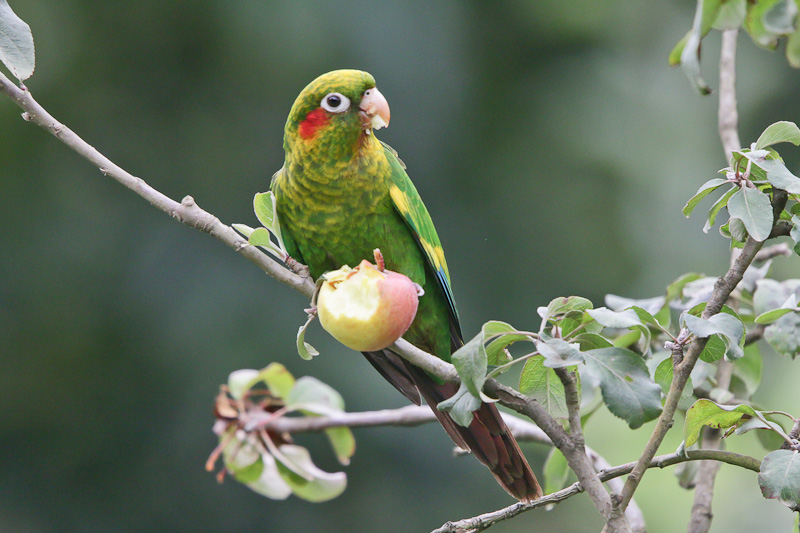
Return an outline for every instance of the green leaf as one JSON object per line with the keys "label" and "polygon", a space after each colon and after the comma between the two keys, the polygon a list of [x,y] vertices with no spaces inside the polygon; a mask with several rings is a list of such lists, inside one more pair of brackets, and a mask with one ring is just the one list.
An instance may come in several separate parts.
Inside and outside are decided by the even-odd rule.
{"label": "green leaf", "polygon": [[230,373],[227,382],[229,394],[234,398],[238,400],[244,397],[245,393],[249,391],[258,380],[259,372],[253,369],[241,369]]}
{"label": "green leaf", "polygon": [[528,336],[523,334],[509,333],[516,331],[516,328],[507,323],[499,321],[488,321],[482,327],[481,334],[484,341],[489,338],[495,335],[500,335],[484,345],[488,364],[491,365],[501,365],[507,363],[511,359],[508,355],[505,349],[510,345],[519,341],[528,341],[532,339]]}
{"label": "green leaf", "polygon": [[800,316],[796,313],[792,313],[780,318],[765,329],[764,338],[772,347],[777,353],[794,358],[800,353]]}
{"label": "green leaf", "polygon": [[782,0],[774,3],[773,7],[765,12],[762,18],[762,23],[765,29],[771,33],[777,35],[785,35],[794,32],[795,28],[794,24],[798,9],[795,0]]}
{"label": "green leaf", "polygon": [[344,410],[344,401],[341,395],[334,389],[316,378],[309,376],[303,376],[297,380],[286,398],[286,406],[293,408],[297,408],[317,414],[326,415],[339,413]]}
{"label": "green leaf", "polygon": [[765,241],[772,230],[773,220],[772,208],[768,195],[755,188],[743,187],[730,198],[727,205],[731,219],[739,219],[743,223],[751,237],[758,241]]}
{"label": "green leaf", "polygon": [[261,471],[260,476],[256,479],[246,484],[250,489],[268,498],[275,500],[285,500],[292,492],[291,487],[284,481],[279,472],[275,458],[268,454],[264,454],[260,457]]}
{"label": "green leaf", "polygon": [[766,455],[762,462],[758,478],[758,482],[764,497],[768,499],[776,499],[794,511],[800,511],[800,452],[789,450],[776,450]]}
{"label": "green leaf", "polygon": [[695,281],[704,277],[704,274],[691,272],[684,274],[667,286],[666,293],[666,301],[669,302],[680,300],[683,295],[683,288],[689,283]]}
{"label": "green leaf", "polygon": [[778,42],[778,36],[767,28],[763,22],[763,18],[768,11],[774,8],[780,3],[787,0],[760,0],[760,1],[748,4],[744,27],[756,44],[762,47],[770,49],[776,49]]}
{"label": "green leaf", "polygon": [[778,189],[782,189],[791,194],[800,194],[800,179],[789,171],[781,160],[768,159],[758,164],[766,173],[766,177],[769,182]]}
{"label": "green leaf", "polygon": [[536,341],[536,347],[539,352],[545,359],[544,365],[550,368],[559,368],[574,365],[584,361],[583,356],[579,349],[577,343],[573,344],[557,338],[552,338],[544,341]]}
{"label": "green leaf", "polygon": [[590,310],[586,312],[599,323],[606,327],[615,328],[628,328],[642,325],[641,321],[635,311],[629,309],[621,312],[616,312],[604,307]]}
{"label": "green leaf", "polygon": [[631,351],[616,347],[591,350],[584,352],[587,370],[599,381],[604,401],[613,414],[625,420],[632,429],[636,429],[646,422],[657,418],[661,411],[661,388],[651,380],[648,370],[642,357]]}
{"label": "green leaf", "polygon": [[[695,31],[699,29],[697,49],[699,46],[699,40],[706,36],[711,28],[713,23],[717,20],[721,3],[725,0],[705,0],[705,2],[699,1],[692,30],[689,31],[686,36],[679,41],[670,53],[669,58],[669,64],[673,66],[679,64],[683,59],[683,54],[689,39],[695,35]],[[700,18],[698,25],[698,14]]]}
{"label": "green leaf", "polygon": [[755,144],[755,149],[762,149],[775,144],[785,142],[790,142],[796,146],[800,146],[800,129],[794,122],[784,121],[779,121],[768,126],[759,137]]}
{"label": "green leaf", "polygon": [[329,441],[340,464],[345,465],[349,465],[350,459],[354,454],[356,445],[353,434],[349,427],[343,427],[326,428],[325,433]]}
{"label": "green leaf", "polygon": [[[791,217],[792,228],[790,230],[790,237],[795,244],[793,248],[796,254],[800,255],[800,217],[794,213]],[[794,205],[800,205],[799,203]]]}
{"label": "green leaf", "polygon": [[268,388],[273,397],[285,400],[294,385],[295,381],[291,373],[280,363],[273,362],[265,368],[259,371],[248,369],[244,369],[235,371],[230,374],[228,380],[228,386],[231,396],[236,399],[240,399],[259,382],[263,382]]}
{"label": "green leaf", "polygon": [[[235,438],[230,440],[223,450],[223,460],[227,469],[231,471],[237,480],[243,483],[248,483],[257,480],[262,472],[264,467],[261,456],[257,450],[250,442],[246,441],[242,442]],[[234,431],[223,435],[229,437],[235,430]]]}
{"label": "green leaf", "polygon": [[[673,366],[672,357],[668,356],[658,365],[654,374],[654,380],[661,388],[664,395],[667,395],[673,379]],[[684,401],[692,397],[694,388],[693,387],[691,378],[689,378],[682,391],[680,400]]]}
{"label": "green leaf", "polygon": [[717,216],[720,210],[727,205],[730,199],[738,190],[738,186],[732,186],[728,191],[713,204],[709,211],[706,222],[703,228],[703,232],[706,233],[713,227]]}
{"label": "green leaf", "polygon": [[270,239],[270,234],[268,230],[264,227],[260,227],[253,230],[250,235],[248,239],[250,244],[256,246],[269,247],[273,246],[273,245]]}
{"label": "green leaf", "polygon": [[786,57],[790,66],[794,68],[800,68],[800,29],[791,34],[788,39],[786,45]]}
{"label": "green leaf", "polygon": [[739,28],[744,21],[746,14],[746,0],[729,0],[723,2],[718,13],[716,18],[713,23],[713,28],[721,31]]}
{"label": "green leaf", "polygon": [[254,209],[256,216],[263,226],[271,232],[275,237],[279,245],[280,250],[285,251],[280,224],[276,211],[276,199],[270,190],[266,192],[256,194],[254,198]]}
{"label": "green leaf", "polygon": [[757,417],[761,416],[751,407],[746,405],[730,406],[722,406],[710,400],[700,399],[687,410],[684,428],[684,443],[687,448],[697,441],[703,426],[724,429],[737,426],[743,417]]}
{"label": "green leaf", "polygon": [[229,467],[229,469],[233,474],[236,480],[242,483],[246,484],[254,482],[260,478],[264,469],[264,465],[260,457],[259,457],[257,461],[248,466],[235,469]]}
{"label": "green leaf", "polygon": [[613,343],[601,335],[594,333],[582,333],[573,338],[573,341],[578,343],[581,351],[583,351],[600,348],[608,348],[613,346]]}
{"label": "green leaf", "polygon": [[680,64],[685,74],[701,94],[706,95],[712,91],[702,78],[700,70],[700,43],[703,37],[707,34],[711,24],[715,20],[721,0],[698,0],[693,25],[680,56]]}
{"label": "green leaf", "polygon": [[700,201],[712,192],[728,182],[726,179],[720,178],[714,178],[709,180],[700,187],[693,197],[688,200],[682,211],[684,215],[688,218],[693,210],[698,205]]}
{"label": "green leaf", "polygon": [[451,360],[458,373],[462,383],[473,396],[480,398],[483,385],[486,377],[488,365],[488,357],[485,348],[482,332],[452,354]]}
{"label": "green leaf", "polygon": [[733,363],[733,368],[732,381],[730,389],[738,398],[748,399],[754,395],[761,383],[762,376],[763,360],[758,343],[752,343],[744,347],[744,356]]}
{"label": "green leaf", "polygon": [[552,447],[544,464],[544,494],[550,494],[564,488],[570,473],[570,469],[565,457],[556,447]]}
{"label": "green leaf", "polygon": [[14,13],[6,0],[0,0],[0,60],[18,80],[23,81],[27,79],[33,74],[35,67],[34,43],[30,27]]}
{"label": "green leaf", "polygon": [[308,327],[315,317],[315,315],[310,315],[304,325],[299,327],[296,340],[296,345],[298,353],[303,360],[310,360],[320,353],[311,345],[304,340],[306,331]]}
{"label": "green leaf", "polygon": [[714,335],[720,335],[726,343],[726,351],[725,355],[731,360],[740,358],[744,355],[741,346],[743,342],[745,329],[743,324],[739,318],[726,313],[719,313],[707,319],[695,316],[685,312],[682,316],[682,323],[693,333],[702,339]]}
{"label": "green leaf", "polygon": [[712,363],[723,358],[727,350],[727,343],[718,335],[711,335],[699,357],[703,361],[707,363]]}
{"label": "green leaf", "polygon": [[[330,500],[341,494],[346,489],[346,476],[343,472],[331,473],[323,471],[314,465],[307,449],[296,445],[283,444],[279,448],[284,457],[276,457],[279,472],[284,481],[289,485],[296,496],[311,502],[321,502]],[[301,471],[306,476],[300,476],[294,472]],[[288,460],[291,464],[283,464]]]}
{"label": "green leaf", "polygon": [[755,319],[755,324],[768,324],[774,322],[783,316],[789,313],[793,312],[797,312],[797,308],[781,308],[772,310],[757,316]]}
{"label": "green leaf", "polygon": [[627,298],[611,294],[606,294],[605,301],[607,307],[615,311],[622,311],[629,308],[636,310],[638,308],[646,311],[651,316],[658,313],[664,306],[666,302],[664,295],[645,299],[637,299]]}
{"label": "green leaf", "polygon": [[592,308],[593,304],[587,299],[576,296],[562,297],[553,299],[546,308],[542,307],[538,308],[537,312],[542,319],[540,332],[544,332],[547,323],[555,317],[575,311],[581,312]]}
{"label": "green leaf", "polygon": [[461,426],[468,427],[471,423],[473,419],[473,411],[477,410],[481,406],[482,400],[472,395],[466,386],[462,381],[457,392],[450,398],[439,403],[436,408],[441,411],[448,412],[453,420]]}
{"label": "green leaf", "polygon": [[244,237],[249,239],[250,236],[254,230],[254,229],[247,225],[238,223],[230,224],[232,228],[244,236]]}
{"label": "green leaf", "polygon": [[548,411],[550,415],[556,418],[567,418],[568,414],[563,384],[553,369],[544,366],[545,360],[543,356],[537,355],[527,360],[521,373],[519,388],[520,392],[532,398]]}
{"label": "green leaf", "polygon": [[275,220],[275,216],[272,198],[273,198],[271,191],[269,191],[262,193],[257,193],[254,197],[254,210],[257,218],[265,228],[271,229]]}

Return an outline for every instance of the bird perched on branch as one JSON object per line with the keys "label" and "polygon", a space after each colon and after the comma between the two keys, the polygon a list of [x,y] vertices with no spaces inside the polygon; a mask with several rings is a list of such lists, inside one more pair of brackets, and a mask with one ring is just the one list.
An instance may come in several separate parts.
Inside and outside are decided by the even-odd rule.
{"label": "bird perched on branch", "polygon": [[[428,212],[395,151],[377,139],[373,132],[389,124],[389,105],[370,74],[356,70],[339,70],[322,75],[308,85],[296,99],[286,123],[284,140],[285,164],[275,175],[271,185],[287,251],[291,257],[307,265],[314,279],[345,264],[355,266],[364,259],[371,260],[376,247],[382,251],[386,268],[404,274],[424,289],[415,319],[404,337],[412,344],[449,362],[451,353],[463,345],[461,330],[442,246]],[[468,427],[461,426],[435,406],[456,392],[456,386],[436,379],[385,348],[381,351],[363,352],[369,362],[395,387],[412,402],[420,405],[420,393],[431,407],[444,428],[457,445],[472,452],[492,473],[507,492],[520,501],[531,501],[541,496],[541,489],[517,443],[494,405],[485,403],[475,411]]]}

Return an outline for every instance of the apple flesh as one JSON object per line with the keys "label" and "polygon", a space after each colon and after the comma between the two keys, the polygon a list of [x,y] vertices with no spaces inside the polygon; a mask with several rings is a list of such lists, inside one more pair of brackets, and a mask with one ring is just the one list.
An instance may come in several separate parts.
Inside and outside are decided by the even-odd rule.
{"label": "apple flesh", "polygon": [[404,334],[414,320],[418,305],[418,286],[404,275],[388,270],[380,270],[364,259],[355,269],[345,266],[338,270],[326,273],[317,298],[317,313],[323,328],[341,343],[357,351],[378,351],[391,345]]}

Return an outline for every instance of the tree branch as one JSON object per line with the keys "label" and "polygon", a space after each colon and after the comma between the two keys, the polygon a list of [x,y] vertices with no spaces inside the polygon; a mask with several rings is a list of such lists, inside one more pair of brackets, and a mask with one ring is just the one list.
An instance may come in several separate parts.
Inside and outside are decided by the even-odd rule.
{"label": "tree branch", "polygon": [[41,105],[36,102],[28,90],[18,87],[0,72],[0,92],[6,95],[24,111],[23,118],[45,129],[70,148],[100,170],[103,175],[108,176],[134,192],[155,207],[184,224],[213,236],[244,256],[272,277],[310,297],[313,292],[314,284],[310,277],[298,275],[284,267],[266,254],[251,245],[230,227],[221,223],[218,218],[200,208],[191,196],[187,196],[179,203],[150,186],[143,180],[130,174],[114,163],[64,125],[51,116]]}
{"label": "tree branch", "polygon": [[[675,363],[673,378],[663,409],[649,440],[637,464],[626,481],[621,496],[618,513],[624,511],[649,464],[672,425],[675,412],[683,389],[708,339],[694,338],[682,361]],[[741,280],[745,271],[764,244],[748,237],[740,255],[725,275],[719,278],[715,284],[711,297],[702,314],[702,318],[707,319],[720,312],[724,303]]]}
{"label": "tree branch", "polygon": [[[484,390],[491,396],[499,398],[500,403],[530,418],[545,432],[552,442],[564,455],[570,467],[587,489],[587,494],[601,515],[608,521],[611,511],[611,500],[609,494],[603,487],[584,451],[578,449],[574,442],[557,421],[537,402],[515,390],[500,383],[491,377],[485,381]],[[458,375],[453,365],[421,350],[403,339],[399,339],[390,349],[411,363],[448,382],[459,383]],[[623,517],[614,517],[619,521],[622,532],[626,530]]]}
{"label": "tree branch", "polygon": [[720,62],[718,124],[719,133],[727,161],[732,157],[732,151],[740,149],[741,145],[738,133],[738,115],[735,85],[736,73],[735,69],[736,51],[738,33],[738,29],[727,30],[722,32],[722,40]]}
{"label": "tree branch", "polygon": [[[540,499],[528,504],[517,503],[503,509],[454,522],[448,522],[439,528],[432,531],[432,533],[461,533],[482,531],[497,523],[529,510],[563,501],[584,490],[579,481],[562,490],[546,495]],[[720,450],[693,450],[686,456],[680,456],[675,453],[655,457],[647,464],[645,468],[663,468],[688,461],[701,460],[710,460],[722,462],[750,470],[757,473],[760,471],[760,461],[752,457]],[[606,482],[632,472],[638,463],[631,462],[602,471],[598,474],[601,481]]]}

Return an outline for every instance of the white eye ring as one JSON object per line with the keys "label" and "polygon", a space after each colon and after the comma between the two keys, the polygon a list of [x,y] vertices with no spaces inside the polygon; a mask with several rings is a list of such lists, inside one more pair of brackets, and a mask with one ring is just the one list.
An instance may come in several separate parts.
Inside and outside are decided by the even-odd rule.
{"label": "white eye ring", "polygon": [[321,102],[321,107],[326,110],[333,113],[340,113],[346,111],[350,106],[350,100],[345,96],[337,92],[333,92],[326,95]]}

